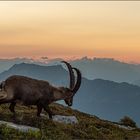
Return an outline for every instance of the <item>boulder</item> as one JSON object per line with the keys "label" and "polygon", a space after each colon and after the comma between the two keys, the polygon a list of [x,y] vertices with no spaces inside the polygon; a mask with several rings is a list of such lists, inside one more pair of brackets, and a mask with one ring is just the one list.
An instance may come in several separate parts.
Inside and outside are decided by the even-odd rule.
{"label": "boulder", "polygon": [[0,120],[0,125],[6,125],[8,127],[18,130],[22,132],[36,131],[40,131],[40,129],[38,128],[33,127],[29,126],[16,124],[11,122],[1,121]]}

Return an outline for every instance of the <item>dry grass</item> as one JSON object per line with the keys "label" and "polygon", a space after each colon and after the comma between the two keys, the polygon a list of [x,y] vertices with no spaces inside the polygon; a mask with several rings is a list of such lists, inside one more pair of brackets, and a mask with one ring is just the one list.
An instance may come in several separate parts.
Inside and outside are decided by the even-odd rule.
{"label": "dry grass", "polygon": [[[16,109],[17,114],[15,119],[12,114],[9,110],[7,105],[1,105],[0,110],[0,120],[10,121],[15,123],[27,125],[37,127],[41,129],[40,133],[38,132],[30,132],[26,134],[17,131],[6,127],[7,126],[0,126],[0,139],[5,139],[3,140],[9,139],[13,140],[20,139],[24,139],[24,140],[28,139],[33,140],[37,140],[41,139],[43,140],[50,139],[59,140],[68,139],[66,140],[73,139],[82,139],[103,140],[131,140],[140,139],[140,130],[138,129],[132,130],[128,130],[122,129],[116,126],[111,122],[102,120],[95,116],[93,116],[83,113],[80,112],[61,105],[55,104],[50,105],[52,111],[56,114],[63,115],[75,115],[80,123],[72,125],[54,122],[53,121],[46,118],[40,118],[36,117],[36,107],[33,106],[32,108],[28,107],[21,106],[17,106]],[[46,114],[46,111],[42,113]]]}

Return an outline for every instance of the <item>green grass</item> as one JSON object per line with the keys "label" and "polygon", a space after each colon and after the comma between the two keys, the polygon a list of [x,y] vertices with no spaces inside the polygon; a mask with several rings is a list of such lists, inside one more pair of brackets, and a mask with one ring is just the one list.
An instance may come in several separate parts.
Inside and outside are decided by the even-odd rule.
{"label": "green grass", "polygon": [[[20,132],[16,130],[6,127],[8,126],[2,125],[0,127],[0,139],[6,140],[16,140],[20,139],[27,140],[40,140],[38,139],[45,140],[49,139],[54,140],[64,140],[79,139],[106,140],[133,140],[137,138],[139,138],[140,140],[140,129],[137,128],[133,130],[126,130],[118,127],[111,122],[99,119],[98,117],[89,115],[69,108],[61,105],[56,104],[52,104],[50,107],[52,111],[56,114],[63,115],[72,115],[76,116],[79,122],[78,124],[66,124],[55,122],[49,119],[45,118],[40,118],[36,117],[36,107],[33,106],[32,108],[27,107],[18,105],[16,108],[16,118],[14,118],[12,114],[9,110],[7,105],[1,105],[0,108],[0,120],[8,121],[13,122],[18,124],[22,124],[36,127],[40,129],[40,132],[33,132],[31,131],[27,133]],[[42,113],[46,114],[46,111]]]}

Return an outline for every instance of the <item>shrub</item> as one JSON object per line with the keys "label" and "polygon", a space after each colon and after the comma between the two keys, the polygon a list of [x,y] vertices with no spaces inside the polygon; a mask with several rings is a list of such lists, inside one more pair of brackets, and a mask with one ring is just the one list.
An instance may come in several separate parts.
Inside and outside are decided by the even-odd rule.
{"label": "shrub", "polygon": [[133,127],[137,127],[136,124],[136,122],[129,117],[128,116],[124,116],[120,121],[120,124],[127,126]]}

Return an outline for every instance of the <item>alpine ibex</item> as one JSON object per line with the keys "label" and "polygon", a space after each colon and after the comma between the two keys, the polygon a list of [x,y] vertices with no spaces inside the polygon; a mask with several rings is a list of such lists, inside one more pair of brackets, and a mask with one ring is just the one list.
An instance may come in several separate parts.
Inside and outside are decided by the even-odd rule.
{"label": "alpine ibex", "polygon": [[[76,68],[72,68],[70,64],[68,62],[64,61],[61,62],[65,63],[68,68],[70,77],[70,84],[69,88],[65,87],[56,87],[52,85],[47,81],[40,80],[34,79],[28,77],[15,75],[8,78],[3,82],[1,83],[0,88],[1,86],[0,97],[0,104],[9,103],[11,103],[10,104],[9,108],[12,113],[15,113],[14,106],[15,108],[16,103],[20,102],[21,103],[24,105],[37,105],[37,116],[40,116],[40,114],[43,108],[49,114],[49,118],[52,118],[52,115],[54,115],[49,108],[49,104],[50,104],[55,101],[62,100],[66,101],[65,102],[68,106],[72,106],[73,98],[73,97],[80,87],[81,83],[81,72]],[[73,70],[75,70],[77,75],[77,80],[75,84],[75,78]]]}

